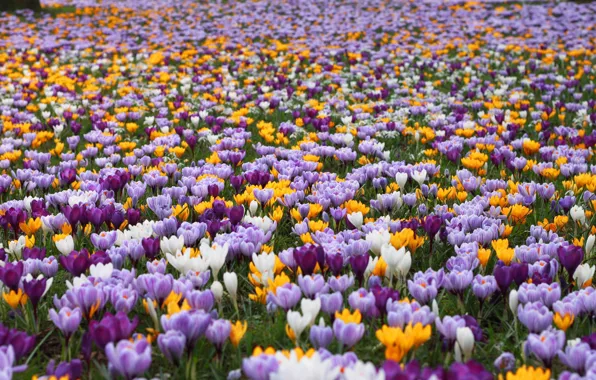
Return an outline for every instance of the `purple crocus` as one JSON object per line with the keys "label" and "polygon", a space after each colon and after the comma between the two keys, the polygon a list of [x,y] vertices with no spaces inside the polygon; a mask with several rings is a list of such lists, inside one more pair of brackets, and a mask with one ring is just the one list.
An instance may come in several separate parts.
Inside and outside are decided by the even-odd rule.
{"label": "purple crocus", "polygon": [[249,357],[242,360],[242,371],[245,376],[251,380],[268,380],[271,373],[273,373],[278,370],[279,364],[277,359],[274,355],[262,354],[261,355]]}
{"label": "purple crocus", "polygon": [[173,330],[181,332],[186,338],[186,346],[187,352],[191,352],[199,338],[204,335],[211,321],[211,315],[200,310],[185,311],[187,310],[176,313],[170,316],[166,315],[161,315],[161,324],[165,332]]}
{"label": "purple crocus", "polygon": [[562,266],[567,270],[570,280],[571,280],[574,273],[577,268],[581,263],[583,259],[584,255],[584,251],[582,247],[577,246],[573,245],[568,245],[566,246],[560,246],[557,251],[558,258]]}
{"label": "purple crocus", "polygon": [[131,337],[139,322],[137,315],[130,321],[124,312],[119,312],[114,315],[108,312],[104,316],[100,322],[94,320],[89,323],[89,331],[93,340],[97,346],[103,349],[109,342],[117,342]]}
{"label": "purple crocus", "polygon": [[365,271],[366,271],[370,258],[369,253],[363,253],[365,254],[351,256],[349,259],[350,264],[355,277],[358,281],[361,287],[362,285]]}
{"label": "purple crocus", "polygon": [[553,319],[553,313],[545,306],[540,302],[530,302],[524,305],[519,305],[517,313],[518,318],[523,325],[527,327],[530,332],[538,333],[551,326]]}
{"label": "purple crocus", "polygon": [[487,380],[491,380],[494,378],[492,374],[485,369],[480,363],[479,363],[472,360],[465,363],[456,362],[451,365],[447,373],[446,379],[464,379]]}
{"label": "purple crocus", "polygon": [[319,260],[318,256],[326,254],[321,246],[316,246],[311,244],[307,244],[294,250],[293,255],[294,255],[294,259],[298,266],[301,270],[303,275],[311,275],[314,271]]}
{"label": "purple crocus", "polygon": [[29,336],[26,332],[15,329],[10,329],[1,324],[0,325],[0,347],[8,346],[12,346],[15,359],[18,361],[23,357],[31,352],[35,346],[35,336]]}
{"label": "purple crocus", "polygon": [[489,297],[495,292],[497,288],[497,284],[494,276],[489,275],[485,276],[479,275],[475,275],[472,285],[472,290],[475,296],[482,301]]}
{"label": "purple crocus", "polygon": [[526,342],[524,346],[525,355],[528,357],[532,354],[541,361],[545,366],[550,368],[553,359],[560,350],[562,350],[565,344],[565,333],[560,330],[554,329],[551,327],[538,334],[529,334]]}
{"label": "purple crocus", "polygon": [[91,262],[89,252],[84,248],[79,251],[73,251],[67,256],[60,255],[59,260],[60,264],[70,273],[75,277],[79,276],[83,273],[91,266]]}
{"label": "purple crocus", "polygon": [[515,369],[515,365],[516,361],[514,356],[512,353],[508,352],[504,352],[494,361],[494,365],[495,369],[499,372],[507,372],[512,371]]}
{"label": "purple crocus", "polygon": [[231,325],[229,321],[225,319],[219,319],[215,320],[212,320],[210,324],[205,333],[207,340],[213,344],[218,352],[221,352],[224,344],[229,337],[231,329]]}
{"label": "purple crocus", "polygon": [[333,339],[333,331],[331,327],[323,325],[325,324],[322,318],[320,325],[314,325],[310,328],[310,332],[309,337],[311,343],[315,349],[326,348],[330,344]]}
{"label": "purple crocus", "polygon": [[568,345],[564,352],[560,350],[558,354],[559,359],[562,363],[575,372],[584,373],[586,363],[586,359],[587,355],[591,350],[590,346],[586,342],[581,342],[574,345]]}
{"label": "purple crocus", "polygon": [[147,340],[143,338],[132,342],[127,339],[122,340],[115,345],[111,342],[107,344],[105,350],[109,363],[109,371],[114,376],[121,376],[127,379],[131,379],[141,375],[148,370],[151,364],[151,346]]}
{"label": "purple crocus", "polygon": [[333,323],[333,332],[338,342],[343,346],[348,349],[352,348],[354,346],[362,339],[365,329],[364,325],[361,323],[346,323],[340,319],[336,319]]}
{"label": "purple crocus", "polygon": [[24,265],[22,261],[20,261],[15,264],[8,262],[2,267],[0,267],[0,281],[8,288],[12,291],[17,291],[19,286],[20,281],[23,274],[24,269]]}
{"label": "purple crocus", "polygon": [[457,335],[457,329],[460,328],[466,327],[466,321],[462,318],[458,316],[453,317],[449,316],[445,316],[442,320],[438,317],[436,317],[435,322],[436,328],[440,333],[447,348],[450,349],[452,348],[456,340]]}
{"label": "purple crocus", "polygon": [[175,330],[171,330],[163,334],[160,334],[157,339],[158,346],[161,351],[168,360],[169,361],[174,364],[178,364],[183,356],[186,345],[186,336],[179,331]]}
{"label": "purple crocus", "polygon": [[54,324],[62,333],[65,337],[67,343],[73,333],[77,331],[81,321],[82,317],[81,311],[78,307],[73,309],[66,307],[61,307],[57,313],[55,309],[49,309],[49,314],[50,318]]}
{"label": "purple crocus", "polygon": [[83,366],[81,361],[78,359],[74,359],[69,362],[60,362],[57,366],[54,360],[51,360],[46,368],[46,375],[50,378],[54,378],[58,379],[62,378],[73,379],[78,379],[82,377]]}
{"label": "purple crocus", "polygon": [[215,303],[215,298],[211,290],[206,290],[202,291],[198,290],[190,290],[185,293],[185,299],[188,303],[191,308],[197,310],[202,310],[206,312],[210,312],[212,310]]}
{"label": "purple crocus", "polygon": [[117,239],[117,231],[102,231],[100,234],[92,233],[90,237],[92,244],[98,249],[103,250],[107,250],[113,246]]}
{"label": "purple crocus", "polygon": [[314,299],[315,295],[319,293],[326,293],[328,288],[324,278],[322,275],[306,275],[308,276],[298,275],[298,284],[304,295],[304,296],[309,298]]}
{"label": "purple crocus", "polygon": [[329,315],[333,318],[336,312],[342,309],[343,305],[343,296],[339,291],[334,293],[326,294],[320,294],[316,297],[321,300],[321,311]]}
{"label": "purple crocus", "polygon": [[300,301],[301,297],[301,293],[300,288],[296,285],[292,283],[286,283],[281,286],[277,287],[274,294],[271,290],[267,296],[268,301],[269,301],[281,308],[286,312],[291,309]]}
{"label": "purple crocus", "polygon": [[35,319],[37,319],[38,304],[44,294],[45,294],[46,290],[47,279],[42,277],[38,279],[32,279],[23,281],[23,288],[25,293],[28,297],[31,302],[33,309]]}
{"label": "purple crocus", "polygon": [[418,278],[413,281],[408,279],[408,289],[411,295],[421,304],[427,304],[431,302],[437,296],[438,290],[434,283],[433,279],[428,280],[424,278]]}

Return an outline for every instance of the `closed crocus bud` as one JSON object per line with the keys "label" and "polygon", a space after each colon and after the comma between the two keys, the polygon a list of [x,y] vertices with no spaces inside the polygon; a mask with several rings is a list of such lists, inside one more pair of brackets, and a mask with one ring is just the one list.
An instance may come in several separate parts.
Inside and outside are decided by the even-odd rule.
{"label": "closed crocus bud", "polygon": [[596,236],[594,235],[589,235],[586,241],[585,248],[585,255],[588,256],[591,252],[594,247]]}
{"label": "closed crocus bud", "polygon": [[360,212],[354,212],[352,213],[347,215],[347,217],[350,222],[355,228],[360,229],[363,223],[363,214]]}
{"label": "closed crocus bud", "polygon": [[236,299],[237,297],[238,278],[235,272],[226,272],[223,276],[224,282],[226,289],[232,298],[232,299]]}
{"label": "closed crocus bud", "polygon": [[466,327],[458,327],[456,333],[456,340],[457,338],[456,348],[458,348],[462,356],[463,361],[466,362],[471,358],[474,347],[475,338],[473,333],[470,328]]}
{"label": "closed crocus bud", "polygon": [[591,266],[587,264],[582,264],[578,266],[573,275],[573,278],[579,288],[591,286],[593,277],[596,270],[596,266]]}
{"label": "closed crocus bud", "polygon": [[436,315],[435,316],[439,317],[440,315],[438,304],[436,300],[437,299],[433,299],[431,307],[432,312]]}
{"label": "closed crocus bud", "polygon": [[398,271],[402,278],[405,278],[411,267],[412,261],[411,254],[410,252],[406,250],[404,256],[400,261],[398,265]]}
{"label": "closed crocus bud", "polygon": [[409,174],[400,172],[396,174],[395,178],[400,190],[403,190],[408,179],[408,175]]}
{"label": "closed crocus bud", "polygon": [[256,215],[256,214],[258,207],[258,202],[256,200],[252,200],[249,206],[250,215],[251,214],[252,216]]}
{"label": "closed crocus bud", "polygon": [[213,282],[210,288],[212,292],[217,303],[220,303],[222,299],[223,295],[223,287],[221,283],[222,282],[216,281],[214,282]]}
{"label": "closed crocus bud", "polygon": [[321,317],[318,324],[311,327],[310,331],[310,335],[309,337],[312,345],[317,349],[322,348],[326,348],[330,344],[333,339],[333,332],[331,327],[326,326],[323,318]]}
{"label": "closed crocus bud", "polygon": [[509,305],[510,309],[513,313],[515,315],[517,314],[518,300],[518,293],[515,289],[511,291],[509,295]]}

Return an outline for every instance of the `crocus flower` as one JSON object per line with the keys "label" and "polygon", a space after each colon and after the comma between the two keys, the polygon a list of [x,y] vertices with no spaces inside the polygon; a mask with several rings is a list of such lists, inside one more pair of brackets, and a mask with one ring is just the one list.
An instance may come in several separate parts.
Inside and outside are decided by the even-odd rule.
{"label": "crocus flower", "polygon": [[540,335],[531,333],[530,333],[524,346],[524,350],[527,356],[533,355],[540,360],[541,360],[546,367],[550,367],[553,359],[556,355],[565,345],[565,332],[551,328],[541,331]]}
{"label": "crocus flower", "polygon": [[231,325],[229,321],[225,319],[218,319],[216,320],[212,320],[210,324],[205,333],[206,338],[215,346],[217,351],[221,352],[223,346],[226,340],[230,337]]}
{"label": "crocus flower", "polygon": [[175,330],[171,330],[163,334],[160,334],[157,339],[158,345],[159,348],[164,355],[171,363],[175,364],[179,363],[185,350],[186,344],[186,336],[179,331]]}
{"label": "crocus flower", "polygon": [[203,311],[199,310],[195,310],[191,311],[182,311],[170,316],[164,315],[161,316],[161,322],[163,329],[167,332],[173,330],[181,332],[186,338],[186,346],[187,352],[190,352],[200,337],[204,335],[211,321],[211,316]]}
{"label": "crocus flower", "polygon": [[584,253],[583,248],[578,246],[572,245],[566,246],[560,246],[557,251],[558,258],[562,266],[566,269],[568,273],[571,279],[573,275],[578,266],[580,265],[583,259]]}
{"label": "crocus flower", "polygon": [[62,333],[64,335],[67,342],[73,333],[77,331],[81,321],[82,315],[81,311],[78,307],[73,309],[66,307],[61,307],[58,312],[54,309],[50,309],[49,314],[50,318],[54,324]]}
{"label": "crocus flower", "polygon": [[73,250],[69,252],[68,256],[60,256],[59,261],[62,266],[75,277],[79,276],[87,270],[91,264],[90,256],[88,251],[84,248],[77,252]]}
{"label": "crocus flower", "polygon": [[319,325],[313,325],[310,329],[310,334],[309,336],[311,344],[317,349],[322,348],[326,348],[330,344],[333,339],[333,331],[331,327],[326,326],[323,318],[320,318]]}
{"label": "crocus flower", "polygon": [[527,327],[530,332],[538,333],[544,330],[552,324],[553,318],[553,313],[545,306],[538,302],[531,302],[524,305],[519,305],[517,311],[518,317],[521,323]]}
{"label": "crocus flower", "polygon": [[121,376],[127,379],[131,379],[141,375],[148,370],[151,364],[151,346],[147,340],[143,338],[132,342],[128,340],[122,340],[115,344],[112,342],[108,343],[105,350],[109,363],[109,370],[112,375],[117,376]]}

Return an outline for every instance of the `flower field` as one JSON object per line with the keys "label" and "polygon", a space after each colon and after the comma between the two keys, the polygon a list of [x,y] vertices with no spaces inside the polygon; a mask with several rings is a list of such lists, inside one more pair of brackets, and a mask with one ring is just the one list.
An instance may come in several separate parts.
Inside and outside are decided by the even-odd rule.
{"label": "flower field", "polygon": [[569,379],[596,379],[596,290],[592,283],[595,272],[596,200],[596,3],[348,0],[272,0],[200,2],[188,0],[65,0],[43,3],[44,12],[18,11],[0,16],[0,379],[397,379]]}

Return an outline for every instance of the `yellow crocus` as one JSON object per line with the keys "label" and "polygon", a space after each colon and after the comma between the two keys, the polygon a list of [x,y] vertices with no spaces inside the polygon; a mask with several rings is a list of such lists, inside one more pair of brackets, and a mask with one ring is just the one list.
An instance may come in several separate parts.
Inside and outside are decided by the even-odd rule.
{"label": "yellow crocus", "polygon": [[237,322],[231,325],[230,336],[230,340],[234,347],[238,347],[239,344],[246,332],[248,327],[248,325],[246,321],[242,322],[243,321],[235,321]]}

